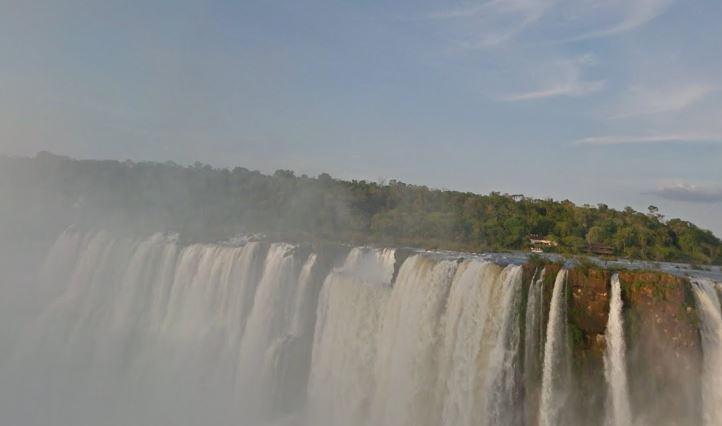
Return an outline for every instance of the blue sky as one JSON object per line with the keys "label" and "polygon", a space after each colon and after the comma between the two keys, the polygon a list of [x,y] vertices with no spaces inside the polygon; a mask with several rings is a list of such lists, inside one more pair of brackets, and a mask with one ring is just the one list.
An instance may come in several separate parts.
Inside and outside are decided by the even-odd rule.
{"label": "blue sky", "polygon": [[442,188],[481,192],[498,191],[641,209],[652,203],[669,217],[683,217],[722,234],[722,1],[627,0],[353,1],[80,1],[4,1],[0,3],[0,153],[30,155],[42,149],[83,158],[200,161],[219,166],[243,166],[268,172],[282,167],[313,175],[326,171],[341,178],[395,179]]}

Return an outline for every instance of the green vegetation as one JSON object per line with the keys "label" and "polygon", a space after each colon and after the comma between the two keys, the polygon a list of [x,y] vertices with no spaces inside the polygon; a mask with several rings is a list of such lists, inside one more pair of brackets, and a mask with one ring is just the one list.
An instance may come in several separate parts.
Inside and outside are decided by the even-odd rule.
{"label": "green vegetation", "polygon": [[589,275],[591,270],[602,270],[602,268],[590,258],[585,256],[580,256],[575,259],[575,268],[581,271],[585,276]]}
{"label": "green vegetation", "polygon": [[544,268],[546,264],[551,263],[551,261],[537,254],[533,253],[528,256],[526,263],[533,270],[535,274],[540,274],[542,269]]}
{"label": "green vegetation", "polygon": [[75,223],[108,226],[128,226],[146,231],[179,232],[185,238],[196,240],[222,239],[239,233],[260,232],[279,238],[325,240],[469,251],[527,250],[529,234],[536,234],[559,244],[554,250],[568,254],[584,253],[589,246],[602,245],[613,249],[614,255],[636,259],[695,262],[699,264],[722,263],[722,242],[711,233],[681,219],[666,220],[653,205],[646,214],[628,208],[618,211],[601,204],[594,206],[578,206],[568,200],[558,201],[497,193],[486,195],[434,189],[392,181],[385,183],[337,180],[326,174],[317,177],[297,176],[292,171],[280,170],[271,176],[243,168],[217,169],[197,163],[192,166],[163,163],[74,160],[41,152],[34,159],[0,158],[0,190],[13,192],[18,203],[34,202],[26,211],[41,211]]}

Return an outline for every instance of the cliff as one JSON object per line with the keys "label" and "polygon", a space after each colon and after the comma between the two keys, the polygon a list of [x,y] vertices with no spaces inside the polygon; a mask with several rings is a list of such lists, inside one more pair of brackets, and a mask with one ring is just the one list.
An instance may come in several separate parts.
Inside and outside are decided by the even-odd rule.
{"label": "cliff", "polygon": [[[567,285],[569,335],[576,380],[575,406],[591,418],[602,419],[606,400],[604,372],[605,334],[609,313],[610,281],[615,272],[619,274],[624,306],[625,339],[627,346],[627,370],[637,372],[630,375],[629,390],[632,404],[653,408],[654,416],[643,414],[643,424],[699,424],[699,382],[702,350],[694,298],[689,279],[657,271],[616,271],[586,264],[580,264],[569,270]],[[544,269],[546,278],[553,278],[561,266],[555,263],[525,265],[525,283],[532,274],[532,270]],[[551,285],[545,285],[545,304],[547,307],[551,292]]]}

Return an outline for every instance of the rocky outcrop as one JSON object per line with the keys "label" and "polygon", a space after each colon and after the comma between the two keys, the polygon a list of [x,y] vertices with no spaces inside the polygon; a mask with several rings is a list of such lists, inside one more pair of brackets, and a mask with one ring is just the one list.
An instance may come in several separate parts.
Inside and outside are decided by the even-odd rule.
{"label": "rocky outcrop", "polygon": [[569,299],[569,326],[573,341],[573,355],[575,362],[573,366],[579,379],[576,384],[577,390],[576,395],[577,403],[575,404],[582,413],[587,413],[592,419],[603,419],[605,396],[605,385],[603,357],[605,349],[605,333],[609,310],[609,286],[611,275],[610,271],[593,268],[576,268],[569,271],[568,279]]}
{"label": "rocky outcrop", "polygon": [[[701,357],[701,345],[694,299],[689,281],[685,278],[657,271],[619,271],[624,307],[625,334],[628,351],[627,359],[629,378],[631,405],[636,417],[644,424],[698,424],[699,384]],[[606,396],[604,372],[605,334],[609,311],[610,280],[615,271],[588,265],[580,265],[570,269],[568,276],[568,321],[572,348],[575,381],[574,404],[586,418],[603,419]],[[535,270],[541,267],[545,269],[545,304],[547,312],[554,279],[561,265],[555,263],[537,264],[525,266],[525,282],[529,282]]]}
{"label": "rocky outcrop", "polygon": [[628,371],[634,371],[629,380],[631,399],[635,404],[652,408],[646,412],[655,413],[655,418],[643,418],[645,424],[699,424],[698,409],[694,409],[700,400],[699,382],[702,351],[694,301],[689,281],[684,278],[658,272],[623,271],[619,273],[626,308],[625,317],[628,351]]}

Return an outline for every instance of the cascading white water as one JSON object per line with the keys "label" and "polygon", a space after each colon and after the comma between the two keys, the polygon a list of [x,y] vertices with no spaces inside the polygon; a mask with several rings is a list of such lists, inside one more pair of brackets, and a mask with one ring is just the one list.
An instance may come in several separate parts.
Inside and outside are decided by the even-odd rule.
{"label": "cascading white water", "polygon": [[541,426],[559,426],[565,424],[564,413],[569,390],[569,349],[567,327],[566,292],[567,270],[563,269],[558,272],[555,280],[549,312],[544,353],[539,421]]}
{"label": "cascading white water", "polygon": [[521,300],[523,269],[518,266],[512,266],[505,268],[500,277],[502,288],[501,311],[498,318],[499,328],[490,357],[487,368],[490,370],[484,388],[487,406],[483,424],[495,425],[518,424],[522,419],[521,412],[517,409],[520,405],[521,400],[522,376],[519,368],[521,335],[520,324],[521,311],[520,306]]}
{"label": "cascading white water", "polygon": [[[367,251],[352,251],[343,267],[333,272],[326,281],[320,301],[309,393],[313,424],[334,425],[449,425],[506,424],[515,416],[513,408],[520,396],[520,381],[517,373],[520,338],[519,322],[522,268],[517,266],[502,268],[491,263],[473,260],[463,262],[460,266],[449,260],[437,261],[420,255],[412,256],[403,263],[393,288],[387,285],[394,267],[387,252]],[[356,269],[360,263],[367,269],[365,273]]]}
{"label": "cascading white water", "polygon": [[355,248],[350,252],[342,266],[332,271],[326,279],[320,295],[314,339],[311,373],[308,390],[310,424],[330,426],[340,424],[352,426],[361,425],[367,420],[374,389],[373,371],[377,348],[375,341],[381,326],[382,313],[391,291],[390,287],[394,269],[394,252],[390,250],[376,250],[364,248]]}
{"label": "cascading white water", "polygon": [[312,324],[307,320],[317,306],[311,298],[314,293],[313,272],[318,256],[311,254],[300,268],[293,253],[294,248],[286,244],[278,244],[271,247],[267,258],[263,277],[259,285],[251,314],[241,343],[236,387],[247,416],[253,411],[259,411],[262,415],[270,412],[285,414],[290,408],[294,408],[304,400],[300,394],[305,390],[307,370],[309,366],[312,343]]}
{"label": "cascading white water", "polygon": [[529,286],[525,316],[524,359],[524,385],[526,394],[524,407],[525,415],[525,423],[529,424],[534,423],[538,413],[539,389],[541,385],[544,335],[544,307],[543,303],[545,270],[536,271]]}
{"label": "cascading white water", "polygon": [[722,309],[719,296],[718,285],[707,279],[694,279],[692,283],[701,324],[700,328],[702,340],[703,354],[702,379],[702,398],[703,420],[705,425],[709,426],[722,424]]}
{"label": "cascading white water", "polygon": [[461,265],[453,281],[445,315],[442,319],[444,327],[444,334],[440,350],[439,381],[443,395],[441,424],[463,425],[493,424],[504,421],[500,418],[500,413],[507,404],[516,397],[514,370],[516,366],[519,337],[519,330],[513,326],[518,324],[515,309],[519,300],[521,285],[521,267],[511,266],[503,269],[494,264],[472,260]]}
{"label": "cascading white water", "polygon": [[[180,245],[176,238],[159,234],[143,239],[116,237],[106,232],[84,233],[69,230],[60,237],[41,270],[37,293],[47,306],[37,320],[27,328],[11,359],[0,359],[0,421],[22,425],[112,425],[143,424],[267,426],[385,426],[570,425],[571,354],[567,324],[567,271],[557,273],[546,320],[544,273],[540,270],[533,278],[524,304],[521,265],[500,265],[471,256],[459,260],[446,254],[415,252],[398,265],[401,252],[363,247],[313,252],[303,245],[249,242],[239,247],[216,244]],[[696,283],[703,328],[706,383],[703,397],[708,425],[718,420],[720,363],[722,316],[713,283]],[[608,333],[608,366],[624,365],[621,301],[613,290]],[[614,397],[619,383],[613,374],[607,376]],[[615,425],[625,425],[624,416],[615,415]]]}
{"label": "cascading white water", "polygon": [[[527,297],[527,304],[525,312],[525,375],[529,376],[533,376],[540,371],[539,364],[543,354],[543,346],[542,346],[544,330],[543,327],[543,300],[544,282],[545,270],[536,271],[530,284]],[[530,382],[532,377],[527,377]]]}
{"label": "cascading white water", "polygon": [[[175,424],[231,423],[231,412],[236,403],[233,393],[233,372],[237,363],[243,324],[254,299],[262,250],[256,242],[240,247],[196,245],[181,248],[171,239],[158,234],[146,240],[118,239],[102,232],[81,236],[73,257],[67,254],[68,239],[79,240],[67,235],[57,240],[60,246],[51,250],[42,275],[47,282],[41,287],[45,292],[59,294],[29,330],[6,370],[8,382],[15,384],[12,395],[6,399],[14,415],[26,424],[57,424],[162,424],[172,419]],[[36,408],[27,411],[20,401],[33,396]],[[198,404],[198,388],[205,389],[202,406]]]}
{"label": "cascading white water", "polygon": [[271,361],[273,350],[277,352],[288,334],[292,320],[291,311],[294,301],[293,297],[296,289],[301,267],[293,255],[294,247],[287,244],[274,244],[269,250],[264,267],[264,272],[257,289],[254,301],[241,342],[238,362],[236,387],[240,397],[240,401],[247,416],[254,416],[258,413],[262,414],[270,410],[275,402],[273,391],[277,374]]}
{"label": "cascading white water", "polygon": [[606,340],[606,348],[604,356],[604,363],[605,377],[608,387],[605,425],[610,426],[630,426],[632,421],[627,382],[626,347],[624,335],[623,306],[621,291],[621,286],[618,275],[614,274],[611,279],[610,310],[605,334]]}
{"label": "cascading white water", "polygon": [[442,416],[442,424],[455,424],[462,425],[479,424],[481,415],[479,407],[480,395],[485,371],[478,371],[477,365],[486,365],[484,357],[488,354],[489,337],[493,336],[493,330],[488,330],[487,325],[494,325],[488,320],[490,309],[494,308],[494,297],[498,297],[499,292],[495,290],[494,282],[501,270],[498,266],[483,262],[469,261],[462,264],[453,282],[444,319],[444,335],[440,352],[440,381],[446,384],[446,393],[443,397]]}
{"label": "cascading white water", "polygon": [[[419,254],[408,259],[402,266],[383,313],[381,328],[375,343],[378,349],[374,370],[374,387],[369,424],[381,426],[439,425],[438,413],[437,362],[435,351],[441,337],[439,323],[457,265],[453,260],[436,262]],[[407,407],[416,407],[412,411]]]}

